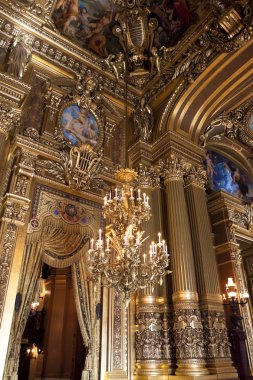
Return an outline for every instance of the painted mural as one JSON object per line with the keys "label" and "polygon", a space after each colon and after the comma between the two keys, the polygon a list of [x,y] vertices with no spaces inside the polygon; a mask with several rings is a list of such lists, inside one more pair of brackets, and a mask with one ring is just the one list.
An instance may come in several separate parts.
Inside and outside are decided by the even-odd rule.
{"label": "painted mural", "polygon": [[[53,20],[58,30],[78,44],[96,53],[101,57],[107,57],[109,53],[116,54],[121,50],[118,40],[112,33],[112,29],[115,24],[114,17],[118,10],[111,0],[57,0],[53,14]],[[159,25],[155,32],[154,41],[154,45],[159,48],[162,46],[173,46],[181,37],[184,32],[192,23],[196,18],[196,9],[199,1],[188,0],[147,0],[146,4],[149,8],[151,12],[150,17],[157,18]]]}
{"label": "painted mural", "polygon": [[65,138],[70,141],[71,145],[79,147],[84,144],[88,144],[94,147],[97,143],[99,139],[99,128],[96,119],[92,113],[86,109],[82,109],[76,104],[69,104],[63,111],[61,115],[61,125]]}
{"label": "painted mural", "polygon": [[208,181],[207,186],[209,191],[223,190],[233,195],[246,201],[253,201],[253,184],[247,175],[231,161],[223,156],[217,153],[213,152],[206,152],[206,165]]}

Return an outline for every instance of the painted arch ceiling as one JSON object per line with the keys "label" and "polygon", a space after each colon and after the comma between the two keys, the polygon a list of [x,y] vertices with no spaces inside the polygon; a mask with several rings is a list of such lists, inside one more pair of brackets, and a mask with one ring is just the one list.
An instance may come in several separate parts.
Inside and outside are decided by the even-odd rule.
{"label": "painted arch ceiling", "polygon": [[[253,48],[252,43],[253,5],[250,0],[204,0],[129,0],[128,5],[138,6],[140,4],[145,5],[148,27],[151,20],[155,20],[152,37],[147,33],[144,37],[148,39],[148,44],[144,44],[143,53],[146,60],[143,64],[143,76],[131,76],[134,69],[130,66],[129,85],[129,101],[133,104],[144,95],[152,109],[159,129],[156,133],[157,136],[166,129],[173,130],[197,143],[210,121],[223,111],[230,111],[248,101],[253,92],[252,69]],[[120,7],[121,0],[28,0],[6,1],[0,0],[1,11],[10,17],[20,18],[20,26],[34,27],[35,33],[32,41],[35,61],[39,63],[40,57],[50,59],[53,64],[60,64],[63,70],[72,69],[77,75],[84,72],[97,73],[101,78],[110,96],[118,98],[118,106],[124,97],[124,81],[122,75],[117,79],[112,65],[105,64],[107,57],[111,55],[114,63],[118,54],[124,51],[124,44],[115,31],[120,25],[120,14],[128,7]],[[159,71],[155,59],[154,70],[150,70],[151,62],[154,57],[151,48],[156,48],[159,64]],[[9,21],[10,26],[3,25],[4,33],[15,34]],[[55,42],[46,48],[45,39]],[[12,12],[6,11],[7,6],[12,8]]]}

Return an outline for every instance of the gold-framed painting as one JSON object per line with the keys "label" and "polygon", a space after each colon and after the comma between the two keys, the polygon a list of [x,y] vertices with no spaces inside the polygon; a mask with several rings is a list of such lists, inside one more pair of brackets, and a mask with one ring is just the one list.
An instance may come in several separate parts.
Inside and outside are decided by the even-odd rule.
{"label": "gold-framed painting", "polygon": [[80,147],[84,145],[89,145],[92,149],[97,150],[101,147],[103,139],[103,125],[99,117],[94,110],[86,108],[81,107],[76,103],[72,101],[64,104],[60,111],[58,120],[60,129],[63,136],[67,144],[71,147]]}

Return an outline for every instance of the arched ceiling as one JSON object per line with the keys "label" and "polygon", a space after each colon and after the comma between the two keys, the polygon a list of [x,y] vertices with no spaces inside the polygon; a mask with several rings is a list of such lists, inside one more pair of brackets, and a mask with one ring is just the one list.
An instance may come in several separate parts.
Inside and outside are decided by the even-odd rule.
{"label": "arched ceiling", "polygon": [[223,112],[228,112],[249,100],[253,95],[253,40],[251,40],[240,49],[233,53],[227,54],[221,54],[194,82],[185,92],[177,103],[168,121],[168,129],[175,131],[197,143],[199,142],[199,138],[212,119]]}

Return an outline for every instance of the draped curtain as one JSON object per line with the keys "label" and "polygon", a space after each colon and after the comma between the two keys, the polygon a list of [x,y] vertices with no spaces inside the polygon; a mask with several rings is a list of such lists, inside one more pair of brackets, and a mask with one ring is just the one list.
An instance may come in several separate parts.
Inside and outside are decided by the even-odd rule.
{"label": "draped curtain", "polygon": [[100,322],[99,315],[95,314],[98,309],[101,301],[100,286],[95,289],[92,282],[88,281],[85,255],[80,260],[72,265],[73,286],[78,318],[81,331],[85,344],[88,349],[88,353],[86,358],[85,365],[82,376],[82,380],[98,380],[99,376],[99,364],[100,342]]}
{"label": "draped curtain", "polygon": [[22,296],[22,301],[19,310],[15,311],[12,326],[9,346],[4,374],[4,379],[18,380],[19,357],[22,337],[31,307],[31,304],[34,299],[35,294],[37,290],[38,279],[39,279],[41,268],[41,254],[40,256],[41,246],[39,242],[34,244],[26,244],[22,265],[22,276],[20,276],[18,291]]}
{"label": "draped curtain", "polygon": [[82,377],[83,380],[98,380],[100,347],[100,321],[96,316],[96,308],[100,301],[100,289],[94,290],[93,284],[87,280],[87,274],[85,256],[87,241],[93,235],[91,226],[70,225],[61,220],[56,220],[50,217],[46,217],[43,221],[41,229],[27,235],[25,250],[23,259],[18,293],[22,294],[22,303],[20,308],[14,315],[9,347],[7,364],[5,370],[5,379],[17,380],[21,340],[29,314],[32,301],[36,292],[37,284],[40,274],[42,261],[55,268],[72,267],[73,287],[78,319],[84,342],[88,350],[88,352]]}

